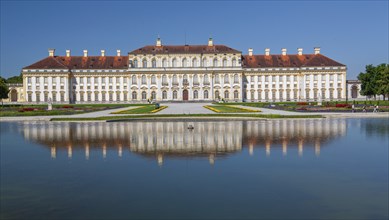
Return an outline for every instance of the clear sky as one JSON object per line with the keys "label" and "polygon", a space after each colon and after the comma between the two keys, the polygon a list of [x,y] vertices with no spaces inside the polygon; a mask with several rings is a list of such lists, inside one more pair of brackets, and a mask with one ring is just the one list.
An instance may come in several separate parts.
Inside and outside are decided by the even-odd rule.
{"label": "clear sky", "polygon": [[148,44],[154,44],[159,33],[163,44],[207,44],[208,37],[212,36],[215,44],[225,44],[246,54],[251,46],[256,54],[263,54],[265,48],[270,48],[272,54],[281,54],[281,48],[287,48],[289,54],[297,52],[297,48],[302,47],[305,53],[313,53],[313,47],[321,46],[321,53],[348,66],[347,79],[355,79],[359,72],[364,71],[366,64],[379,64],[388,61],[388,0],[382,1],[219,1],[208,2],[204,1],[71,1],[1,1],[1,77],[7,77],[20,74],[21,68],[48,56],[47,48],[56,48],[56,55],[65,55],[65,50],[70,49],[73,55],[82,55],[82,50],[87,49],[90,55],[99,55],[101,49],[105,49],[107,55],[115,55],[117,49],[121,49],[123,54]]}

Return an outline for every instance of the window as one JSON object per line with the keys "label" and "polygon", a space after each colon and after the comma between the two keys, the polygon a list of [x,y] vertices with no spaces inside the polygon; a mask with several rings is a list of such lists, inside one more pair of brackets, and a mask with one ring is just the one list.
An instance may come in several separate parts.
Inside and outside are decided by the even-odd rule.
{"label": "window", "polygon": [[195,85],[199,85],[198,75],[196,74],[194,74],[193,79],[193,84]]}
{"label": "window", "polygon": [[183,74],[183,84],[189,84],[186,73],[184,76]]}
{"label": "window", "polygon": [[209,78],[207,74],[205,74],[204,77],[204,83],[205,85],[209,85]]}
{"label": "window", "polygon": [[216,73],[215,78],[215,83],[219,84],[220,82],[219,77]]}
{"label": "window", "polygon": [[152,61],[152,68],[156,68],[157,67],[156,62],[156,60],[154,58]]}
{"label": "window", "polygon": [[162,99],[167,99],[167,91],[164,90],[162,93]]}
{"label": "window", "polygon": [[276,76],[273,76],[272,78],[272,82],[276,82]]}
{"label": "window", "polygon": [[162,61],[162,63],[163,67],[167,67],[167,60],[164,58]]}
{"label": "window", "polygon": [[283,91],[280,91],[279,94],[279,98],[282,102],[283,98]]}
{"label": "window", "polygon": [[137,82],[136,75],[133,75],[132,78],[132,84],[137,84]]}
{"label": "window", "polygon": [[172,67],[177,67],[177,62],[175,57],[172,61]]}
{"label": "window", "polygon": [[223,67],[227,67],[227,59],[223,59]]}
{"label": "window", "polygon": [[220,95],[218,90],[216,90],[215,93],[215,98],[218,99],[220,98]]}
{"label": "window", "polygon": [[105,84],[106,80],[105,77],[100,78],[102,79],[102,84]]}
{"label": "window", "polygon": [[272,100],[275,101],[276,99],[276,92],[274,90],[272,93]]}
{"label": "window", "polygon": [[229,83],[229,78],[228,74],[225,74],[224,79],[224,83]]}
{"label": "window", "polygon": [[147,99],[147,95],[145,91],[143,91],[141,95],[142,95],[142,100],[146,100]]}
{"label": "window", "polygon": [[138,68],[138,60],[136,59],[134,59],[133,63],[133,67],[136,68]]}
{"label": "window", "polygon": [[342,90],[340,89],[338,90],[337,91],[337,98],[340,99],[342,98],[341,95]]}
{"label": "window", "polygon": [[215,58],[213,61],[213,67],[217,67],[218,63],[218,60]]}
{"label": "window", "polygon": [[145,75],[142,75],[142,84],[147,84],[146,77]]}
{"label": "window", "polygon": [[234,93],[234,99],[238,99],[239,98],[239,94],[237,90],[235,90]]}
{"label": "window", "polygon": [[269,76],[265,76],[265,82],[269,82]]}
{"label": "window", "polygon": [[234,77],[234,83],[239,83],[239,78],[238,74],[235,74]]}
{"label": "window", "polygon": [[260,91],[258,91],[258,100],[261,100],[262,98],[262,92]]}
{"label": "window", "polygon": [[44,83],[47,84],[48,82],[48,78],[46,77],[44,77]]}
{"label": "window", "polygon": [[290,75],[286,76],[286,81],[289,82],[290,82],[290,76],[288,76]]}
{"label": "window", "polygon": [[202,63],[202,67],[207,67],[207,62],[206,58],[203,58]]}
{"label": "window", "polygon": [[138,92],[134,91],[132,93],[132,100],[137,100],[137,93]]}
{"label": "window", "polygon": [[204,93],[204,99],[208,99],[208,90],[205,90]]}
{"label": "window", "polygon": [[308,100],[310,98],[309,91],[308,89],[306,92],[306,99]]}
{"label": "window", "polygon": [[226,89],[226,91],[224,91],[224,98],[227,99],[229,98],[229,93]]}
{"label": "window", "polygon": [[173,99],[177,99],[177,91],[173,91]]}
{"label": "window", "polygon": [[113,78],[111,77],[109,77],[109,83],[113,83]]}
{"label": "window", "polygon": [[178,84],[178,82],[177,75],[173,75],[173,84]]}
{"label": "window", "polygon": [[116,95],[116,101],[120,101],[120,92],[117,92]]}
{"label": "window", "polygon": [[323,96],[320,98],[324,99],[326,98],[325,95],[325,89],[323,89],[322,92],[321,96]]}
{"label": "window", "polygon": [[60,93],[60,101],[63,102],[65,101],[65,94],[64,93]]}
{"label": "window", "polygon": [[332,73],[330,76],[330,81],[333,81],[334,79],[334,75]]}
{"label": "window", "polygon": [[194,99],[198,99],[198,91],[196,90],[194,90],[193,95]]}
{"label": "window", "polygon": [[254,79],[255,81],[254,77],[255,76],[250,76],[250,83],[254,83]]}
{"label": "window", "polygon": [[94,93],[95,95],[94,101],[98,101],[99,99],[99,93],[97,92]]}
{"label": "window", "polygon": [[47,102],[48,100],[48,93],[44,93],[44,102]]}
{"label": "window", "polygon": [[316,73],[314,76],[314,81],[317,81],[318,79],[318,75]]}
{"label": "window", "polygon": [[109,93],[109,101],[112,102],[113,100],[113,93],[111,93],[113,92]]}
{"label": "window", "polygon": [[92,93],[88,92],[87,97],[87,101],[90,102],[91,102],[91,94]]}
{"label": "window", "polygon": [[57,101],[57,94],[54,92],[53,91],[52,97],[52,101],[55,102]]}
{"label": "window", "polygon": [[147,68],[147,60],[145,59],[143,59],[142,63],[142,67],[145,68]]}
{"label": "window", "polygon": [[83,102],[84,100],[84,92],[81,92],[80,95],[80,101]]}
{"label": "window", "polygon": [[168,76],[164,75],[162,77],[162,84],[164,85],[168,85],[167,77]]}
{"label": "window", "polygon": [[87,84],[90,84],[91,82],[91,78],[89,77],[87,77]]}
{"label": "window", "polygon": [[182,67],[187,67],[187,60],[185,57],[182,61]]}
{"label": "window", "polygon": [[102,94],[102,101],[105,102],[106,100],[106,93],[104,91]]}
{"label": "window", "polygon": [[152,75],[151,80],[151,84],[156,84],[156,76],[154,75]]}
{"label": "window", "polygon": [[[31,77],[27,77],[27,82],[30,83],[31,83]],[[27,100],[30,101],[30,100],[31,99]]]}
{"label": "window", "polygon": [[232,66],[235,67],[236,67],[236,61],[235,57],[232,61]]}
{"label": "window", "polygon": [[197,67],[197,60],[195,57],[192,61],[192,67]]}
{"label": "window", "polygon": [[125,95],[123,95],[124,101],[128,101],[128,93],[124,92],[126,93],[122,93]]}

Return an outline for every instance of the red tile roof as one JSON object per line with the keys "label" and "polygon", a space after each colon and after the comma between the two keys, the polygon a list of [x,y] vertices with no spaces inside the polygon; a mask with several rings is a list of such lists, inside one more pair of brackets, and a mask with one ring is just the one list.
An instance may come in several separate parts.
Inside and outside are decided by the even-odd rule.
{"label": "red tile roof", "polygon": [[63,56],[56,56],[52,57],[47,57],[35,63],[24,68],[25,69],[128,69],[128,56],[90,56],[86,57],[80,56],[73,56],[69,57]]}
{"label": "red tile roof", "polygon": [[152,45],[149,45],[142,47],[132,51],[128,54],[186,54],[184,53],[191,54],[197,54],[204,53],[202,54],[223,53],[241,53],[241,52],[232,48],[228,47],[224,45],[216,45],[212,46],[204,45],[166,45],[158,46]]}
{"label": "red tile roof", "polygon": [[299,67],[316,66],[314,67],[321,66],[345,66],[345,65],[331,59],[321,54],[305,54],[301,55],[268,55],[270,56],[262,55],[256,55],[250,56],[245,54],[242,59],[242,64],[243,68],[261,68],[292,67]]}

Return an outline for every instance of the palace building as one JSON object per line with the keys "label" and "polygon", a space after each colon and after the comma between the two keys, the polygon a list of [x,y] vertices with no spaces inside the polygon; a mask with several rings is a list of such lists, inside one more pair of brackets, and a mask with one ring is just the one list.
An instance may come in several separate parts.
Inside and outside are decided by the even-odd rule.
{"label": "palace building", "polygon": [[265,54],[256,55],[250,47],[246,56],[242,52],[224,45],[214,44],[211,37],[206,45],[163,45],[159,37],[154,45],[149,45],[132,51],[125,55],[121,55],[121,51],[117,50],[116,56],[106,56],[104,49],[99,56],[89,56],[87,50],[83,50],[83,56],[72,56],[70,50],[66,50],[66,56],[57,56],[54,49],[49,49],[49,56],[37,62],[22,69],[24,98],[26,102],[47,102],[51,100],[56,103],[114,103],[158,101],[215,101],[222,100],[230,102],[253,101],[269,102],[286,101],[292,101],[341,100],[346,98],[346,66],[325,56],[320,53],[320,48],[314,48],[314,54],[304,54],[301,48],[297,49],[297,54],[287,54],[287,49],[282,49],[280,54],[271,54],[269,49],[265,49]]}

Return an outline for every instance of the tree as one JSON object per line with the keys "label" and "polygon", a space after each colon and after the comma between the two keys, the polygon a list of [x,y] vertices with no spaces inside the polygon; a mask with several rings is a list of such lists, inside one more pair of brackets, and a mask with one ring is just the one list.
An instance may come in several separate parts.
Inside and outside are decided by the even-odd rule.
{"label": "tree", "polygon": [[387,94],[387,90],[386,89],[388,85],[385,80],[387,77],[385,74],[386,69],[388,65],[387,64],[383,64],[376,66],[376,67],[371,64],[366,66],[366,72],[358,74],[358,79],[362,82],[361,89],[361,94],[367,96],[374,96],[374,100],[376,96],[376,95]]}
{"label": "tree", "polygon": [[23,83],[23,78],[21,73],[19,76],[17,76],[9,77],[6,81],[6,83]]}
{"label": "tree", "polygon": [[382,95],[385,101],[385,98],[389,96],[389,64],[382,64],[377,67],[378,68],[377,85],[377,94]]}
{"label": "tree", "polygon": [[9,89],[7,85],[6,84],[6,80],[4,78],[0,77],[0,98],[3,106],[3,99],[9,98],[8,97]]}

